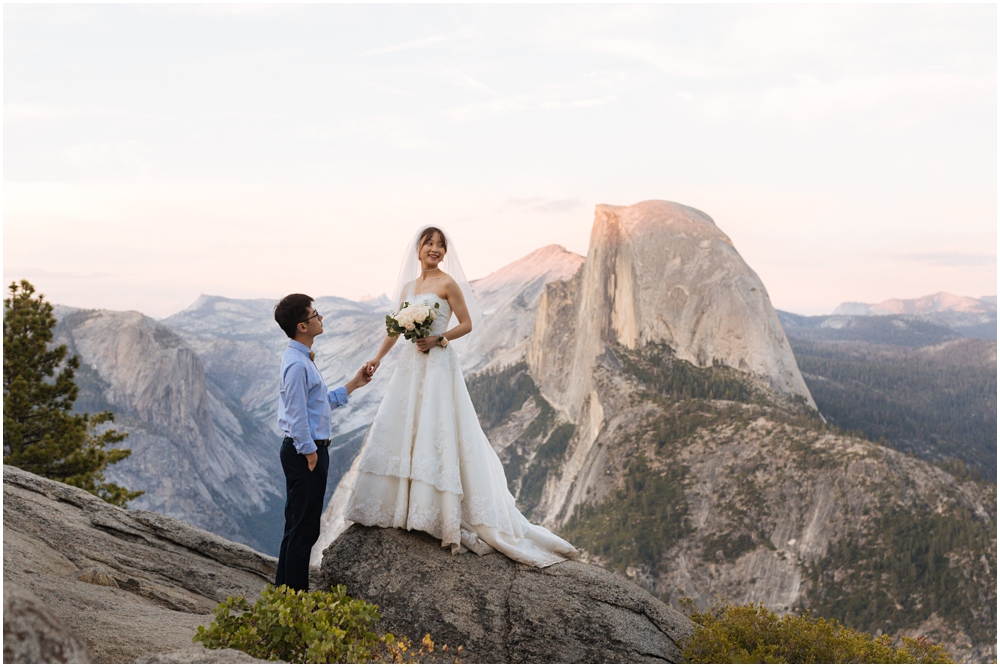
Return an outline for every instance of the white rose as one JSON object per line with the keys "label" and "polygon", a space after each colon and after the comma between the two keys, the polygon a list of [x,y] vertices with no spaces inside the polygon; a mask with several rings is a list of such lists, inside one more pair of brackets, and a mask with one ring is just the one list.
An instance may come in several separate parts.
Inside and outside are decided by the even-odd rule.
{"label": "white rose", "polygon": [[407,322],[404,326],[404,327],[407,331],[411,331],[415,328],[413,323],[411,322]]}
{"label": "white rose", "polygon": [[424,312],[418,312],[414,314],[414,320],[418,323],[422,324],[426,318],[426,313]]}

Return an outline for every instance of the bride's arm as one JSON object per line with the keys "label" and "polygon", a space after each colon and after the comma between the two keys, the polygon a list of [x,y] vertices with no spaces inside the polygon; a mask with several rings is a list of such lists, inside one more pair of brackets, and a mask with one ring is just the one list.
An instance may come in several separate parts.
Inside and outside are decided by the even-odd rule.
{"label": "bride's arm", "polygon": [[370,373],[374,373],[376,371],[380,364],[381,359],[390,351],[397,341],[398,337],[391,337],[386,335],[383,340],[375,357],[366,363],[366,365],[369,369]]}
{"label": "bride's arm", "polygon": [[458,320],[459,324],[443,334],[449,341],[459,338],[466,335],[472,331],[472,322],[464,296],[458,284],[453,280],[449,279],[446,293],[448,300],[453,312]]}

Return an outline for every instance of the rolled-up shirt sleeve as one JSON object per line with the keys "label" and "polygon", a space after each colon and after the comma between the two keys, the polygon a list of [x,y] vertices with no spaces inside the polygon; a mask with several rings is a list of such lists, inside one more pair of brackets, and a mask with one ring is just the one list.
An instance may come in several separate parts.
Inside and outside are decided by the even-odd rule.
{"label": "rolled-up shirt sleeve", "polygon": [[341,386],[328,392],[328,396],[331,409],[334,409],[348,404],[349,400],[349,395],[346,386]]}
{"label": "rolled-up shirt sleeve", "polygon": [[309,454],[315,452],[317,448],[313,440],[308,420],[307,405],[307,372],[304,366],[300,364],[294,363],[287,367],[283,380],[285,419],[296,451],[300,454]]}

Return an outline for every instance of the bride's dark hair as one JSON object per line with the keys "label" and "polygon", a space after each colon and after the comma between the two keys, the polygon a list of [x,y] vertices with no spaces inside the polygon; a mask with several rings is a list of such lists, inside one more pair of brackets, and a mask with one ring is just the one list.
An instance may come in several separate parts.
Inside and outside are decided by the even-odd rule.
{"label": "bride's dark hair", "polygon": [[421,248],[428,239],[432,238],[434,233],[439,234],[446,253],[448,249],[447,244],[447,239],[444,233],[439,229],[435,227],[427,227],[421,234],[416,247],[417,252]]}

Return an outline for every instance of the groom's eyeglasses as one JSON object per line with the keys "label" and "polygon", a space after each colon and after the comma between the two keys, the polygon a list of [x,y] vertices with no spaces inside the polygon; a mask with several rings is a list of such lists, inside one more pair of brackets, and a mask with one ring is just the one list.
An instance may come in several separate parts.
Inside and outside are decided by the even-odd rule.
{"label": "groom's eyeglasses", "polygon": [[315,312],[314,314],[308,317],[304,320],[300,321],[300,323],[306,323],[310,320],[318,317],[322,317],[320,313],[319,312]]}

